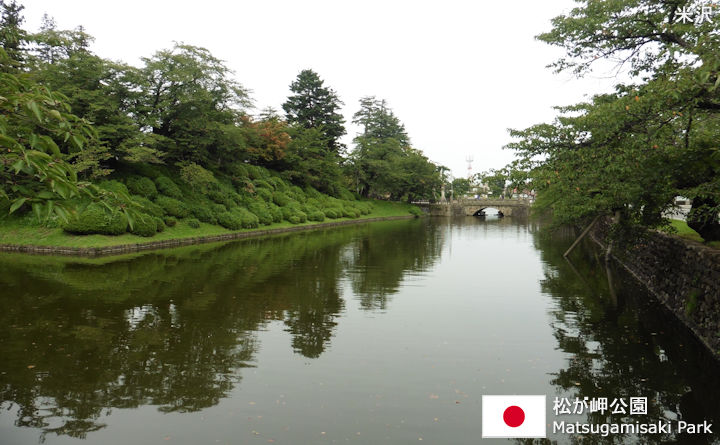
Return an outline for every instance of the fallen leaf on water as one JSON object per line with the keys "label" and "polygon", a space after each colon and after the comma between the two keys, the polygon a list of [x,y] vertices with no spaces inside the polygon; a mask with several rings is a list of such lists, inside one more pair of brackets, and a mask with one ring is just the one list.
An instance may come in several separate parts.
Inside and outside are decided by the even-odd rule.
{"label": "fallen leaf on water", "polygon": [[438,395],[434,394],[430,394],[429,398],[432,399],[438,399],[439,397]]}
{"label": "fallen leaf on water", "polygon": [[34,365],[28,365],[27,368],[30,369],[34,368],[36,366]]}
{"label": "fallen leaf on water", "polygon": [[252,401],[248,403],[250,404],[248,405],[254,405],[257,403],[253,401]]}
{"label": "fallen leaf on water", "polygon": [[436,416],[434,419],[435,422],[438,422],[439,420]]}

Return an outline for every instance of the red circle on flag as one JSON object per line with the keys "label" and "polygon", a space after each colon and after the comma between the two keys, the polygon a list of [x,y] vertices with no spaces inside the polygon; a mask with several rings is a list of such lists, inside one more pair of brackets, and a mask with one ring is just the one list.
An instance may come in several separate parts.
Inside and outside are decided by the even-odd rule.
{"label": "red circle on flag", "polygon": [[525,413],[520,407],[516,406],[510,406],[504,411],[503,415],[503,419],[506,424],[511,427],[516,427],[521,426],[525,419]]}

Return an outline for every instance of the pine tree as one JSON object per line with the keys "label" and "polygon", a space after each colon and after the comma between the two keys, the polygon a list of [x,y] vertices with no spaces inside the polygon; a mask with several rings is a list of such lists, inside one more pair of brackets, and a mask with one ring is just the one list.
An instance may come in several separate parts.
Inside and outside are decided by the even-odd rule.
{"label": "pine tree", "polygon": [[291,83],[290,88],[293,93],[282,106],[286,114],[286,118],[289,123],[301,126],[307,129],[319,129],[327,140],[327,148],[338,155],[346,148],[339,140],[346,133],[343,116],[339,112],[339,108],[344,104],[339,99],[335,91],[325,86],[317,73],[309,69],[301,71],[296,80]]}

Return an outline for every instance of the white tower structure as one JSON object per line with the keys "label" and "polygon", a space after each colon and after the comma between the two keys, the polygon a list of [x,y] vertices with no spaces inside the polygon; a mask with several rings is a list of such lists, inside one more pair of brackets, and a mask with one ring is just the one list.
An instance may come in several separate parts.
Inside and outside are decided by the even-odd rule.
{"label": "white tower structure", "polygon": [[467,172],[467,178],[470,182],[472,179],[472,163],[474,160],[473,156],[469,155],[471,156],[466,157],[466,162],[468,163]]}

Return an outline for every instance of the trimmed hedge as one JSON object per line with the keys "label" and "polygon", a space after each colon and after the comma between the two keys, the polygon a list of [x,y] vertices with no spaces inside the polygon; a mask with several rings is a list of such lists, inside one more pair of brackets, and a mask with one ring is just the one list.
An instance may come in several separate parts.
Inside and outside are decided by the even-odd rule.
{"label": "trimmed hedge", "polygon": [[280,223],[283,219],[283,214],[280,207],[279,207],[273,203],[268,203],[267,205],[269,209],[269,211],[272,217],[272,221],[275,223]]}
{"label": "trimmed hedge", "polygon": [[158,205],[146,198],[141,196],[134,195],[130,197],[137,203],[142,206],[141,212],[154,216],[159,217],[163,217],[165,213],[163,209]]}
{"label": "trimmed hedge", "polygon": [[273,202],[277,205],[281,207],[283,207],[287,206],[292,202],[288,195],[282,192],[277,192],[273,193]]}
{"label": "trimmed hedge", "polygon": [[184,218],[188,216],[190,212],[187,208],[184,203],[176,199],[166,196],[157,196],[156,204],[160,206],[166,214],[172,216],[180,218]]}
{"label": "trimmed hedge", "polygon": [[[208,207],[202,204],[193,204],[190,209],[191,214],[200,221],[212,224],[217,224],[217,218],[213,211]],[[223,209],[224,212],[224,206]]]}
{"label": "trimmed hedge", "polygon": [[157,232],[163,232],[166,228],[166,226],[162,218],[158,217],[156,217],[154,218],[157,228]]}
{"label": "trimmed hedge", "polygon": [[256,215],[260,223],[264,225],[269,225],[273,223],[273,217],[269,209],[265,203],[257,202],[249,205],[249,211]]}
{"label": "trimmed hedge", "polygon": [[218,223],[222,226],[228,229],[233,230],[238,230],[242,228],[242,219],[235,213],[226,211],[217,215]]}
{"label": "trimmed hedge", "polygon": [[252,181],[257,193],[257,189],[262,189],[260,188],[268,189],[272,191],[275,187],[268,182],[268,181],[262,179],[259,179]]}
{"label": "trimmed hedge", "polygon": [[154,217],[146,214],[142,214],[134,220],[133,226],[130,232],[136,235],[146,237],[150,237],[154,236],[157,231],[157,224]]}
{"label": "trimmed hedge", "polygon": [[192,228],[196,229],[200,227],[200,225],[201,225],[199,220],[195,218],[188,218],[186,221],[187,225]]}
{"label": "trimmed hedge", "polygon": [[262,188],[260,188],[256,190],[256,195],[260,198],[264,200],[266,202],[272,202],[273,200],[273,193],[268,189]]}
{"label": "trimmed hedge", "polygon": [[158,192],[156,186],[150,178],[139,176],[132,176],[126,179],[127,188],[131,193],[145,197],[151,199],[157,196]]}
{"label": "trimmed hedge", "polygon": [[257,216],[245,208],[241,207],[233,210],[232,212],[240,217],[242,227],[248,229],[253,228],[257,228],[259,225],[259,220]]}
{"label": "trimmed hedge", "polygon": [[323,209],[323,212],[326,217],[332,219],[337,219],[339,216],[336,209],[332,208],[325,208],[327,209]]}
{"label": "trimmed hedge", "polygon": [[94,234],[119,235],[125,232],[127,228],[127,221],[123,213],[115,211],[111,212],[97,204],[91,204],[75,217],[68,222],[63,228],[66,232],[77,234]]}
{"label": "trimmed hedge", "polygon": [[179,187],[169,178],[165,176],[160,176],[154,180],[158,191],[162,194],[172,198],[178,199],[182,199],[183,195]]}
{"label": "trimmed hedge", "polygon": [[177,222],[176,218],[172,217],[165,217],[164,220],[165,225],[168,227],[174,227],[177,223]]}
{"label": "trimmed hedge", "polygon": [[310,212],[307,216],[307,218],[311,221],[316,221],[320,222],[324,221],[325,217],[325,215],[322,211],[316,210],[317,211]]}
{"label": "trimmed hedge", "polygon": [[267,180],[274,185],[275,190],[283,191],[288,189],[288,184],[279,177],[272,177]]}

